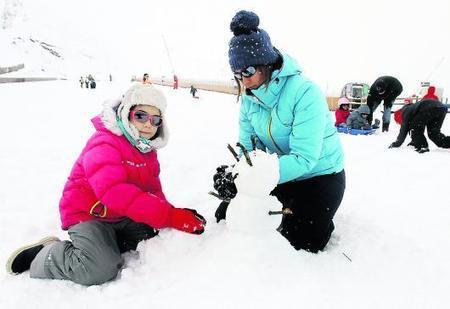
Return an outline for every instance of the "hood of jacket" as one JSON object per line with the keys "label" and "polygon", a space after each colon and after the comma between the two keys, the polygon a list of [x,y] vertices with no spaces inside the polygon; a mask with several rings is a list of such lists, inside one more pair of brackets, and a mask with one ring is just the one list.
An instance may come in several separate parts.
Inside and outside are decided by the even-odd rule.
{"label": "hood of jacket", "polygon": [[282,58],[282,67],[272,73],[271,79],[267,87],[263,84],[257,89],[253,89],[249,91],[253,94],[264,107],[268,108],[272,108],[277,102],[276,98],[277,98],[280,92],[284,87],[288,77],[301,74],[302,71],[296,60],[292,58],[286,54],[280,54]]}
{"label": "hood of jacket", "polygon": [[364,104],[358,107],[357,112],[360,114],[370,114],[370,109],[368,105]]}

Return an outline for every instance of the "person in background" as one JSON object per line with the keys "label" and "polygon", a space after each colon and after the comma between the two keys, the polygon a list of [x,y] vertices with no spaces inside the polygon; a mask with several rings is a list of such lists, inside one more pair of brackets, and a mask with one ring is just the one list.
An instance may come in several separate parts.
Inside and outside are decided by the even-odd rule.
{"label": "person in background", "polygon": [[96,87],[96,82],[93,76],[91,75],[88,76],[89,84],[89,85],[91,89],[95,89]]}
{"label": "person in background", "polygon": [[201,234],[204,230],[206,222],[202,216],[192,209],[174,207],[164,195],[159,177],[160,169],[156,151],[166,145],[168,137],[167,126],[164,116],[166,100],[162,92],[149,85],[138,83],[129,88],[121,100],[107,101],[102,114],[92,119],[96,132],[91,136],[74,165],[64,188],[59,207],[63,230],[68,230],[71,241],[61,241],[55,237],[46,237],[37,242],[18,249],[8,259],[6,268],[9,273],[16,274],[29,270],[31,278],[63,279],[84,285],[97,285],[114,279],[124,263],[121,253],[131,250],[135,250],[139,242],[156,236],[159,229],[172,228],[191,234]]}
{"label": "person in background", "polygon": [[178,89],[179,85],[179,81],[177,76],[175,73],[173,76],[173,88],[174,90]]}
{"label": "person in background", "polygon": [[190,91],[190,92],[193,98],[198,98],[196,95],[197,89],[192,85],[191,84]]}
{"label": "person in background", "polygon": [[338,101],[338,109],[336,109],[335,113],[335,117],[336,121],[335,122],[335,126],[346,126],[346,121],[350,114],[350,103],[348,99],[344,97],[341,97]]}
{"label": "person in background", "polygon": [[402,93],[403,89],[402,85],[399,80],[394,77],[390,76],[383,76],[378,78],[377,78],[370,88],[367,100],[367,104],[370,109],[370,113],[368,118],[369,124],[372,124],[373,114],[381,102],[383,101],[384,110],[382,120],[382,132],[388,131],[391,117],[391,110],[394,102],[397,97]]}
{"label": "person in background", "polygon": [[435,93],[436,89],[434,86],[430,86],[427,90],[427,92],[422,99],[423,100],[430,99],[435,100],[439,100],[439,99],[436,95]]}
{"label": "person in background", "polygon": [[356,111],[353,111],[347,119],[346,122],[347,127],[351,129],[364,130],[375,129],[379,128],[379,124],[380,120],[376,119],[374,124],[372,125],[369,123],[368,118],[370,114],[370,108],[365,104],[361,104]]}
{"label": "person in background", "polygon": [[407,146],[413,146],[417,152],[422,153],[429,151],[427,139],[424,135],[425,127],[427,128],[428,137],[439,147],[444,148],[450,148],[450,136],[446,136],[440,132],[447,113],[447,107],[439,101],[432,99],[426,99],[413,104],[407,104],[405,105],[394,113],[394,118],[397,123],[401,125],[400,131],[395,142],[393,142],[388,148],[396,148],[401,146],[409,131],[411,134],[411,141]]}
{"label": "person in background", "polygon": [[83,76],[81,76],[79,82],[80,82],[80,86],[82,89],[85,82]]}
{"label": "person in background", "polygon": [[146,73],[143,75],[142,82],[144,84],[152,84],[150,80],[149,75],[150,74]]}
{"label": "person in background", "polygon": [[[334,229],[333,217],[341,203],[345,189],[345,176],[342,146],[326,101],[318,86],[303,75],[300,67],[294,59],[273,47],[268,33],[259,27],[259,17],[252,11],[238,11],[231,21],[230,28],[234,35],[230,40],[228,53],[230,66],[239,87],[238,97],[241,101],[239,127],[239,142],[250,152],[254,146],[270,153],[277,153],[279,161],[279,183],[271,193],[279,199],[288,214],[284,215],[278,231],[286,238],[295,249],[317,252],[325,248]],[[235,193],[234,183],[219,178],[227,177],[227,173],[221,173],[221,166],[213,178],[219,195],[232,198]],[[224,214],[219,211],[218,215]]]}

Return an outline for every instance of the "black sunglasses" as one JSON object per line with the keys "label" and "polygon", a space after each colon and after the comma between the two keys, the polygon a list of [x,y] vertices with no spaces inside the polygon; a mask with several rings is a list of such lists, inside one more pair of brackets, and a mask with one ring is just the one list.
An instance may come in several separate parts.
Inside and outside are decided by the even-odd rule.
{"label": "black sunglasses", "polygon": [[244,76],[245,77],[248,78],[254,75],[257,71],[256,67],[254,66],[250,66],[241,71],[234,71],[233,73],[235,78],[239,80],[242,80]]}

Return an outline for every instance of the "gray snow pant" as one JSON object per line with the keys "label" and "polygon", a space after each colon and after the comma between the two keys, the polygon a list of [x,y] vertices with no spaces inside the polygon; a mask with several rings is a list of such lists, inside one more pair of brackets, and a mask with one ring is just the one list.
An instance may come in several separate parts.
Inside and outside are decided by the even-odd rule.
{"label": "gray snow pant", "polygon": [[123,260],[121,253],[131,250],[135,250],[140,241],[151,238],[157,235],[157,231],[146,224],[137,223],[127,218],[119,222],[111,223],[96,221],[89,221],[80,223],[71,227],[68,231],[71,241],[64,241],[58,242],[48,245],[43,248],[32,262],[30,270],[30,277],[34,278],[59,279],[71,280],[76,283],[89,286],[101,284],[114,279],[117,275],[123,264]]}

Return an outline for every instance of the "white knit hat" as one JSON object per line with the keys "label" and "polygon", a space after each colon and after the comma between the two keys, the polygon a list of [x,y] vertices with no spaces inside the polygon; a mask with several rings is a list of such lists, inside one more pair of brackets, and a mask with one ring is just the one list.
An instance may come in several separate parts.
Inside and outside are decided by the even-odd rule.
{"label": "white knit hat", "polygon": [[340,99],[339,97],[338,104],[339,108],[342,105],[349,105],[350,103],[350,102],[347,98],[343,97],[341,97]]}
{"label": "white knit hat", "polygon": [[167,105],[166,99],[163,93],[150,84],[135,83],[128,89],[121,100],[117,101],[112,101],[106,102],[102,117],[103,122],[109,130],[118,135],[122,135],[121,129],[118,127],[116,119],[111,119],[112,113],[113,111],[114,116],[119,118],[123,125],[123,127],[130,136],[136,141],[140,140],[139,131],[129,122],[129,113],[133,106],[140,105],[146,105],[153,106],[159,109],[163,118],[163,125],[158,130],[158,137],[150,141],[152,148],[161,148],[167,144],[168,136],[167,122],[164,115]]}

